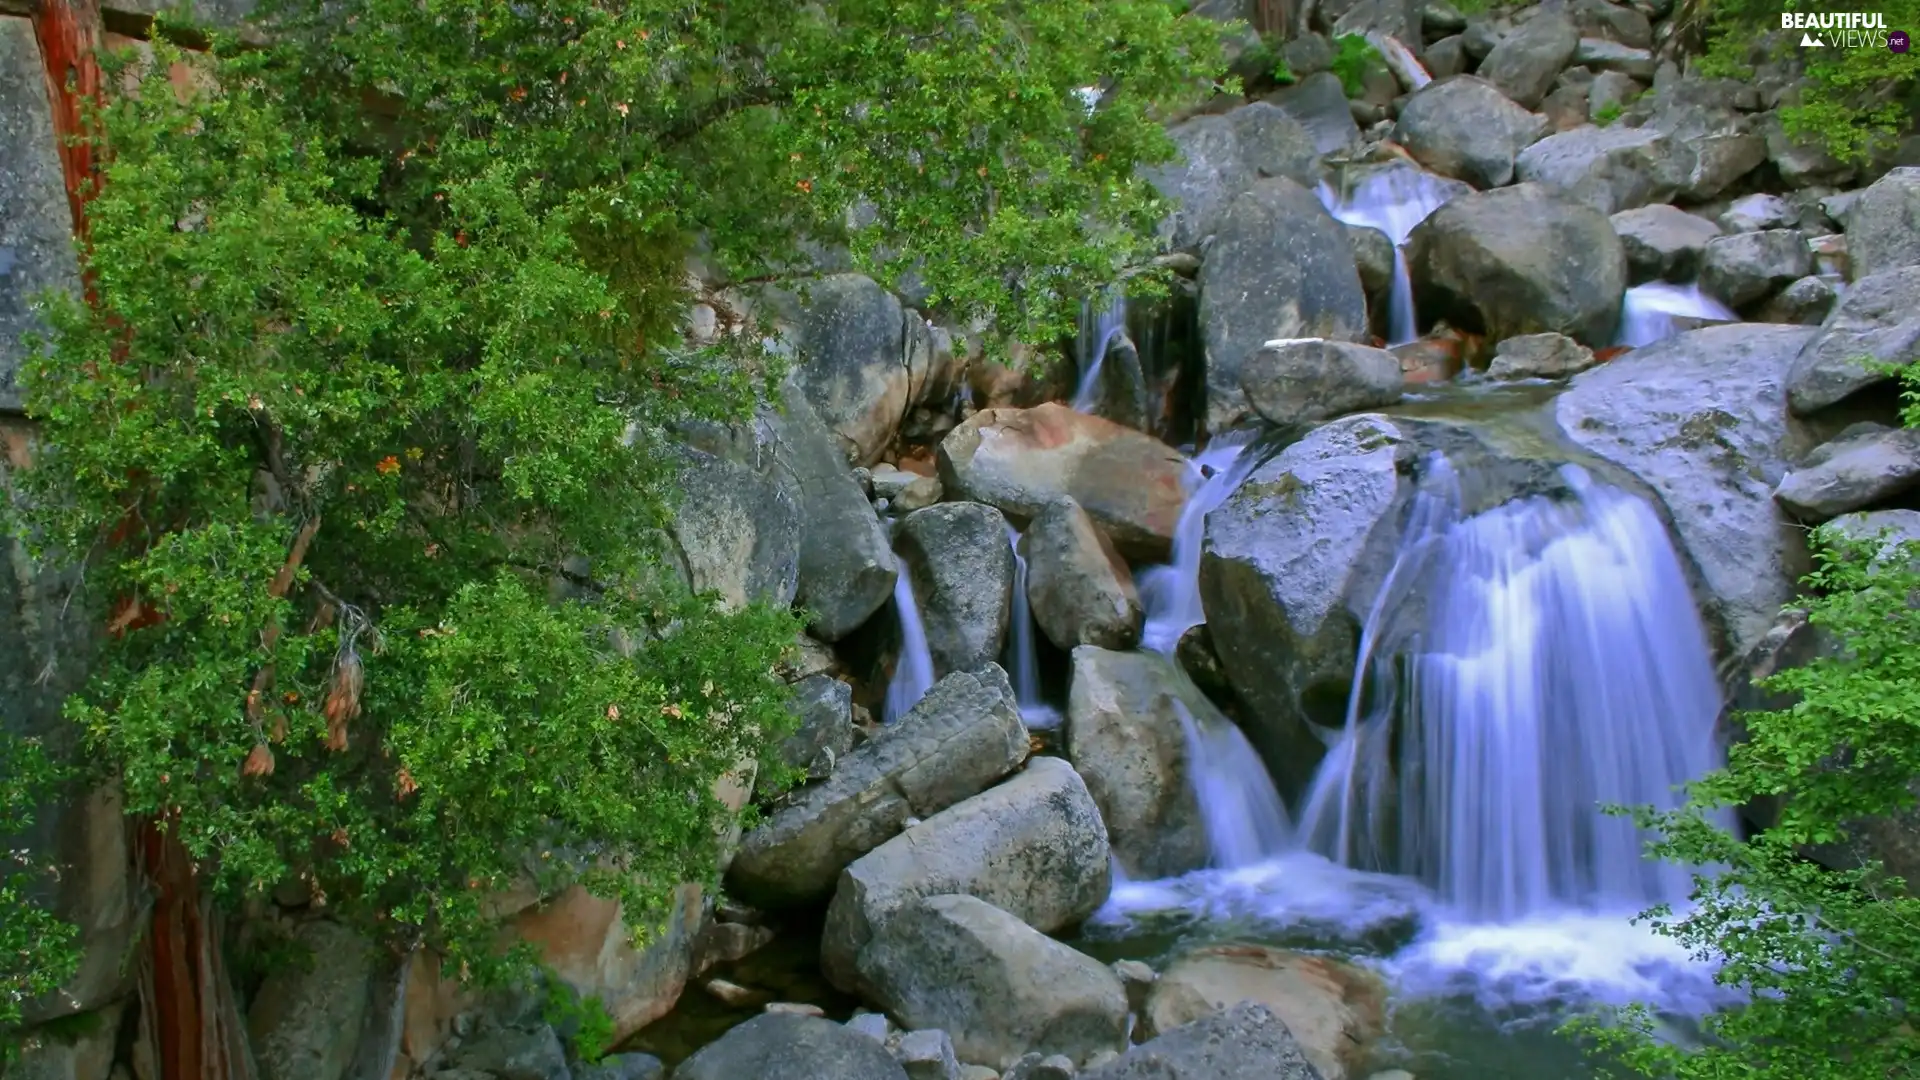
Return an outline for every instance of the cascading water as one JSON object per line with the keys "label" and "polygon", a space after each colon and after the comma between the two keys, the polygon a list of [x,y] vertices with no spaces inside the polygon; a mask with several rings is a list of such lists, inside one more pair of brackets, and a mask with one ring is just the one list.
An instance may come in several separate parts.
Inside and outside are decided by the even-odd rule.
{"label": "cascading water", "polygon": [[1170,654],[1188,629],[1205,622],[1198,582],[1206,515],[1230,497],[1255,467],[1257,455],[1246,453],[1253,440],[1254,432],[1228,432],[1216,437],[1206,449],[1191,461],[1187,480],[1191,493],[1177,522],[1172,547],[1173,563],[1144,569],[1136,578],[1145,614],[1142,648]]}
{"label": "cascading water", "polygon": [[907,567],[901,564],[894,589],[894,603],[900,626],[902,643],[896,666],[888,685],[882,722],[892,724],[913,708],[932,686],[936,678],[928,640]]}
{"label": "cascading water", "polygon": [[[1203,707],[1203,717],[1197,719],[1178,698],[1171,702],[1185,729],[1192,783],[1206,829],[1214,867],[1236,869],[1253,866],[1286,852],[1292,843],[1292,828],[1284,803],[1245,734],[1226,717]],[[1196,692],[1195,701],[1205,701]]]}
{"label": "cascading water", "polygon": [[1072,404],[1076,411],[1089,414],[1098,402],[1101,367],[1113,339],[1126,331],[1127,306],[1124,294],[1116,289],[1110,289],[1083,303],[1077,342],[1079,382]]}
{"label": "cascading water", "polygon": [[1411,165],[1396,164],[1372,170],[1343,195],[1325,182],[1319,187],[1319,199],[1334,218],[1344,223],[1374,228],[1387,235],[1394,245],[1393,276],[1389,299],[1388,345],[1402,345],[1417,339],[1418,333],[1411,281],[1404,249],[1412,230],[1460,189]]}
{"label": "cascading water", "polygon": [[1048,728],[1057,726],[1061,718],[1058,712],[1042,700],[1035,626],[1027,594],[1028,564],[1020,549],[1020,533],[1009,526],[1008,537],[1015,561],[1015,569],[1008,643],[1007,668],[1011,675],[1017,703],[1023,719],[1029,728]]}
{"label": "cascading water", "polygon": [[1698,284],[1678,285],[1666,282],[1651,282],[1627,289],[1623,302],[1616,344],[1633,347],[1650,345],[1680,332],[1679,319],[1729,322],[1738,320],[1738,315],[1717,300],[1703,293]]}
{"label": "cascading water", "polygon": [[[1690,589],[1659,517],[1640,499],[1594,482],[1577,466],[1562,467],[1572,500],[1532,496],[1462,519],[1453,474],[1438,457],[1431,460],[1401,552],[1366,625],[1347,725],[1307,798],[1301,837],[1317,851],[1358,868],[1406,872],[1428,882],[1451,909],[1473,920],[1507,922],[1567,909],[1633,912],[1650,904],[1684,900],[1691,879],[1688,869],[1643,858],[1644,837],[1631,822],[1602,813],[1603,804],[1672,806],[1680,786],[1720,764],[1713,730],[1722,703],[1704,630],[1692,606]],[[1371,682],[1372,704],[1362,709],[1362,681]]]}

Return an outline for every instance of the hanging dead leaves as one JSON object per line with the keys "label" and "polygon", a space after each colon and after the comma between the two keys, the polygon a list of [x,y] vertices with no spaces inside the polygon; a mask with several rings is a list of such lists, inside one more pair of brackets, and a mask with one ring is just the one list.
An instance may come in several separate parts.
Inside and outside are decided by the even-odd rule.
{"label": "hanging dead leaves", "polygon": [[360,715],[364,672],[358,653],[349,647],[337,656],[323,709],[328,727],[328,749],[343,752],[347,747],[347,723]]}

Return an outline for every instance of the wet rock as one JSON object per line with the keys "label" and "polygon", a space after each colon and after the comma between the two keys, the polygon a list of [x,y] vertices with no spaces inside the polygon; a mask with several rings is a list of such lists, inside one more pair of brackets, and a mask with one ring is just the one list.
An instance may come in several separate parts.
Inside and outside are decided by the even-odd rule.
{"label": "wet rock", "polygon": [[1718,222],[1727,233],[1740,233],[1791,228],[1797,226],[1800,216],[1799,211],[1788,201],[1778,196],[1765,194],[1751,194],[1735,200],[1719,215]]}
{"label": "wet rock", "polygon": [[[1069,764],[1058,758],[1036,757],[1022,771],[996,787],[931,816],[853,862],[842,874],[823,929],[821,968],[831,983],[849,992],[866,987],[857,958],[895,915],[922,897],[964,893],[994,905],[1044,934],[1081,922],[1105,901],[1111,885],[1110,851],[1103,822],[1084,782]],[[947,1028],[964,1047],[960,1033],[948,1024],[927,1024]]]}
{"label": "wet rock", "polygon": [[1411,95],[1402,106],[1393,138],[1425,168],[1484,189],[1505,185],[1513,179],[1516,157],[1546,132],[1548,120],[1512,102],[1493,85],[1481,78],[1463,76],[1434,82]]}
{"label": "wet rock", "polygon": [[1156,881],[1205,866],[1209,851],[1205,825],[1193,788],[1188,738],[1181,710],[1190,718],[1212,708],[1169,659],[1156,652],[1117,652],[1086,646],[1075,650],[1066,725],[1067,755],[1084,780],[1105,824],[1114,856],[1131,879]]}
{"label": "wet rock", "polygon": [[991,665],[980,672],[959,672],[943,677],[907,715],[873,739],[847,754],[829,780],[800,790],[791,802],[772,811],[760,826],[745,835],[727,876],[729,892],[760,906],[793,906],[825,899],[845,866],[900,833],[910,818],[924,818],[969,798],[1020,765],[1028,753],[1028,736],[1004,672]]}
{"label": "wet rock", "polygon": [[1488,369],[1489,378],[1501,379],[1542,378],[1565,378],[1591,367],[1596,362],[1592,350],[1560,334],[1546,333],[1509,338],[1501,342]]}
{"label": "wet rock", "polygon": [[1285,1024],[1324,1080],[1344,1080],[1364,1062],[1368,1045],[1384,1032],[1385,987],[1375,975],[1332,959],[1254,945],[1227,945],[1201,949],[1176,960],[1156,982],[1144,1018],[1154,1031],[1169,1031],[1242,1001],[1256,1002],[1272,1010]]}
{"label": "wet rock", "polygon": [[1100,529],[1076,502],[1064,497],[1049,505],[1027,528],[1023,541],[1028,566],[1027,597],[1034,617],[1049,640],[1064,651],[1088,644],[1115,649],[1131,648],[1138,641],[1143,618],[1143,608],[1130,569]]}
{"label": "wet rock", "polygon": [[[1269,96],[1267,101],[1292,117],[1307,131],[1315,153],[1328,154],[1347,148],[1359,139],[1360,133],[1355,123],[1339,78],[1323,68],[1310,73],[1290,60],[1293,72],[1301,76],[1300,81]],[[1301,178],[1313,175],[1304,168],[1281,173],[1305,184]],[[1288,44],[1288,51],[1299,51],[1294,47],[1304,41],[1325,41],[1315,34]]]}
{"label": "wet rock", "polygon": [[1089,412],[1136,430],[1150,430],[1155,417],[1149,416],[1149,388],[1137,347],[1126,333],[1120,332],[1111,338],[1100,364],[1092,390]]}
{"label": "wet rock", "polygon": [[1904,267],[1858,278],[1836,305],[1794,365],[1788,385],[1788,404],[1796,415],[1806,415],[1839,403],[1862,390],[1886,384],[1891,379],[1878,365],[1907,362],[1920,355],[1920,267]]}
{"label": "wet rock", "polygon": [[1657,280],[1685,282],[1695,278],[1707,243],[1723,234],[1720,227],[1711,221],[1663,203],[1615,213],[1609,219],[1622,243],[1629,265],[1630,283],[1637,284]]}
{"label": "wet rock", "polygon": [[1158,978],[1158,973],[1150,966],[1143,962],[1135,960],[1123,960],[1114,962],[1112,969],[1126,989],[1130,1009],[1137,1014],[1144,1014],[1148,997]]}
{"label": "wet rock", "polygon": [[912,1031],[903,1035],[894,1049],[894,1055],[906,1072],[909,1080],[959,1080],[960,1066],[952,1040],[947,1032],[937,1029]]}
{"label": "wet rock", "polygon": [[1393,242],[1383,231],[1367,226],[1342,223],[1342,228],[1347,237],[1363,287],[1369,297],[1378,297],[1386,295],[1391,286],[1394,272],[1395,250]]}
{"label": "wet rock", "polygon": [[330,921],[317,920],[304,923],[295,934],[295,945],[304,951],[308,962],[278,967],[270,973],[254,998],[247,1017],[248,1037],[264,1080],[342,1080],[352,1062],[369,1001],[375,954],[367,942],[354,932]]}
{"label": "wet rock", "polygon": [[1775,614],[1791,599],[1804,559],[1803,543],[1774,507],[1772,489],[1785,474],[1797,434],[1784,413],[1786,380],[1795,358],[1815,333],[1810,329],[1762,324],[1731,324],[1694,330],[1633,351],[1575,377],[1554,404],[1558,425],[1572,442],[1626,469],[1656,491],[1670,514],[1678,543],[1699,570],[1707,595],[1703,608],[1725,633],[1732,654],[1742,654],[1766,632]]}
{"label": "wet rock", "polygon": [[694,591],[715,590],[731,608],[744,607],[750,600],[762,600],[781,608],[791,604],[797,592],[801,543],[801,513],[791,494],[770,477],[723,458],[692,450],[685,452],[680,479],[682,498],[671,526],[685,579]]}
{"label": "wet rock", "polygon": [[0,409],[17,410],[22,406],[17,371],[27,354],[23,335],[48,329],[33,308],[39,293],[51,289],[76,291],[81,281],[72,239],[73,228],[47,89],[45,68],[30,19],[0,15],[0,160],[8,163],[0,177]]}
{"label": "wet rock", "polygon": [[553,1028],[545,1024],[489,1028],[476,1038],[461,1045],[447,1060],[451,1066],[504,1080],[573,1080],[561,1042]]}
{"label": "wet rock", "polygon": [[1552,186],[1571,198],[1608,215],[1672,199],[1680,184],[1671,167],[1672,146],[1667,136],[1646,128],[1581,126],[1546,138],[1524,149],[1515,163],[1518,179]]}
{"label": "wet rock", "polygon": [[1920,264],[1920,168],[1901,167],[1893,169],[1859,194],[1847,212],[1847,234],[1852,277],[1857,280],[1881,272]]}
{"label": "wet rock", "polygon": [[897,911],[858,954],[859,973],[873,999],[910,1028],[938,1028],[950,1034],[960,1059],[1005,1069],[1027,1052],[1061,1053],[1078,1062],[1100,1050],[1125,1046],[1127,1003],[1120,981],[1102,964],[1045,936],[1012,915],[970,894],[919,897]]}
{"label": "wet rock", "polygon": [[942,486],[937,478],[904,471],[890,465],[880,464],[869,473],[873,497],[886,499],[896,512],[908,513],[937,504],[942,498]]}
{"label": "wet rock", "polygon": [[1864,509],[1920,485],[1920,430],[1904,429],[1879,433],[1850,441],[1848,446],[1810,466],[1786,474],[1773,494],[1777,501],[1805,523],[1816,524],[1848,512]]}
{"label": "wet rock", "polygon": [[1014,556],[1007,542],[1007,520],[997,509],[977,502],[951,502],[917,511],[905,517],[899,532],[899,551],[910,570],[936,672],[970,671],[992,662],[1003,650],[1010,619],[1014,569]]}
{"label": "wet rock", "polygon": [[776,751],[783,764],[802,770],[812,779],[820,779],[831,773],[836,763],[851,750],[853,733],[851,718],[852,689],[849,684],[825,675],[814,675],[793,684],[790,707],[800,719],[797,729],[782,741]]}
{"label": "wet rock", "polygon": [[1741,308],[1767,297],[1788,284],[1811,273],[1814,269],[1812,255],[1801,233],[1792,229],[1778,229],[1723,236],[1709,242],[1704,249],[1700,280],[1704,289],[1731,307]]}
{"label": "wet rock", "polygon": [[1579,31],[1572,21],[1557,12],[1545,11],[1531,19],[1501,40],[1479,65],[1478,74],[1528,110],[1536,107],[1551,89],[1555,79],[1574,57],[1580,42]]}
{"label": "wet rock", "polygon": [[1498,339],[1548,331],[1562,333],[1593,348],[1611,344],[1626,284],[1626,260],[1620,240],[1606,216],[1539,184],[1521,185],[1449,200],[1412,231],[1409,242],[1409,264],[1423,321],[1442,320]]}
{"label": "wet rock", "polygon": [[950,495],[994,506],[1018,524],[1030,521],[1061,495],[1073,498],[1107,534],[1122,553],[1145,559],[1165,560],[1185,498],[1186,463],[1177,452],[1149,436],[1098,417],[1083,414],[1051,402],[1031,409],[987,409],[975,414],[949,434],[939,448],[939,472]]}
{"label": "wet rock", "polygon": [[1220,232],[1203,263],[1199,276],[1201,333],[1205,352],[1207,431],[1219,432],[1246,418],[1250,410],[1242,389],[1242,370],[1250,357],[1270,339],[1314,337],[1354,342],[1367,336],[1366,297],[1344,232],[1310,191],[1286,179],[1260,180],[1228,205]]}
{"label": "wet rock", "polygon": [[825,1019],[777,1013],[765,1013],[735,1027],[679,1065],[673,1080],[804,1080],[907,1080],[906,1072],[880,1043]]}
{"label": "wet rock", "polygon": [[1311,339],[1268,341],[1243,364],[1241,386],[1252,409],[1266,420],[1279,425],[1312,424],[1350,413],[1398,403],[1404,391],[1399,360],[1388,351],[1348,342]]}
{"label": "wet rock", "polygon": [[1757,321],[1816,326],[1821,324],[1839,299],[1834,284],[1822,276],[1808,276],[1793,282],[1765,304],[1757,314]]}
{"label": "wet rock", "polygon": [[1230,228],[1224,219],[1231,201],[1260,177],[1285,177],[1310,188],[1319,181],[1316,140],[1294,117],[1277,105],[1257,101],[1223,114],[1200,116],[1173,126],[1168,132],[1180,156],[1174,162],[1141,170],[1143,175],[1156,189],[1180,205],[1161,230],[1169,246],[1178,249],[1195,249],[1205,237]]}
{"label": "wet rock", "polygon": [[1284,1022],[1263,1004],[1243,1002],[1166,1032],[1128,1051],[1115,1061],[1082,1073],[1079,1080],[1323,1080]]}

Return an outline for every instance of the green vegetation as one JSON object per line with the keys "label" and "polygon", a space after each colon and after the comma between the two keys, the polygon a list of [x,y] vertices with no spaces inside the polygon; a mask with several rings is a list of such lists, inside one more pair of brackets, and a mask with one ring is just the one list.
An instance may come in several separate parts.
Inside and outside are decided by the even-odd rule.
{"label": "green vegetation", "polygon": [[1347,98],[1356,98],[1364,93],[1366,76],[1370,70],[1384,69],[1385,60],[1378,50],[1365,36],[1358,34],[1345,34],[1335,39],[1335,53],[1329,69],[1339,78]]}
{"label": "green vegetation", "polygon": [[[1896,552],[1882,541],[1849,540],[1824,527],[1816,532],[1819,562],[1805,606],[1812,624],[1837,646],[1829,654],[1766,680],[1765,689],[1788,697],[1789,707],[1742,716],[1747,738],[1733,747],[1727,768],[1697,785],[1687,808],[1671,814],[1637,813],[1661,837],[1655,852],[1674,861],[1725,867],[1719,877],[1700,879],[1693,911],[1649,913],[1656,929],[1723,965],[1718,980],[1745,993],[1748,1003],[1709,1016],[1702,1046],[1677,1046],[1656,1036],[1657,1019],[1644,1011],[1629,1012],[1623,1027],[1582,1026],[1630,1071],[1659,1080],[1909,1080],[1920,1075],[1920,1033],[1915,1026],[1915,991],[1920,985],[1920,882],[1903,882],[1869,857],[1877,850],[1860,842],[1891,817],[1906,814],[1904,843],[1911,847],[1920,762],[1920,544]],[[1771,825],[1745,841],[1718,825],[1711,812],[1757,800],[1780,805]],[[1920,369],[1909,369],[1908,426],[1920,426]],[[1809,857],[1815,850],[1865,860],[1853,869],[1832,870]]]}
{"label": "green vegetation", "polygon": [[[53,332],[24,372],[42,438],[21,524],[44,556],[80,565],[109,635],[91,684],[67,708],[100,768],[123,783],[128,812],[160,819],[229,898],[295,880],[333,912],[392,940],[442,947],[461,971],[499,974],[483,899],[526,876],[551,889],[573,880],[625,902],[638,933],[657,919],[675,882],[709,880],[727,811],[714,784],[765,753],[792,722],[773,668],[794,638],[793,614],[684,595],[655,548],[674,506],[675,431],[688,422],[744,418],[782,375],[749,335],[704,348],[682,337],[692,254],[742,283],[805,275],[804,242],[848,243],[860,265],[888,283],[916,269],[942,314],[990,318],[1004,334],[1045,341],[1072,330],[1075,298],[1145,252],[1162,208],[1135,170],[1172,152],[1156,117],[1219,72],[1218,29],[1170,0],[1076,0],[1013,6],[979,0],[779,0],[733,5],[664,0],[269,0],[270,46],[186,58],[162,45],[136,87],[92,116],[108,157],[85,258],[98,302],[52,299]],[[178,60],[203,73],[197,89],[174,94],[163,68]],[[1108,88],[1090,117],[1075,90]]]}
{"label": "green vegetation", "polygon": [[[1883,47],[1801,49],[1799,32],[1780,30],[1781,11],[1832,11],[1834,6],[1814,0],[1683,0],[1674,17],[1687,34],[1705,41],[1702,72],[1718,77],[1749,78],[1757,60],[1792,58],[1804,63],[1804,78],[1797,80],[1797,100],[1780,110],[1786,132],[1845,161],[1862,162],[1910,128],[1920,92],[1920,67],[1912,53],[1898,55]],[[1885,0],[1864,10],[1882,14],[1888,30],[1920,31],[1920,0]]]}
{"label": "green vegetation", "polygon": [[1593,119],[1598,126],[1608,126],[1619,118],[1624,110],[1624,105],[1618,101],[1606,103],[1594,112]]}
{"label": "green vegetation", "polygon": [[[12,1058],[17,1049],[9,1034],[20,1022],[24,1003],[57,987],[75,972],[79,958],[73,947],[75,927],[54,917],[34,897],[50,868],[36,865],[27,850],[0,849],[0,1064]],[[49,795],[61,777],[61,769],[49,759],[38,742],[0,732],[0,839],[11,840],[34,825],[36,807]]]}
{"label": "green vegetation", "polygon": [[561,979],[549,973],[545,979],[546,991],[542,1007],[542,1019],[566,1039],[574,1057],[588,1065],[597,1064],[614,1045],[615,1027],[601,1000],[593,996],[583,997]]}

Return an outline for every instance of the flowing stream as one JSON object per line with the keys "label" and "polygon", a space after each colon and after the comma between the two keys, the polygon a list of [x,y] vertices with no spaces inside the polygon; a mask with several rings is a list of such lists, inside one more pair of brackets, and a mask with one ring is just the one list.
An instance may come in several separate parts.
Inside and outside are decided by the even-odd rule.
{"label": "flowing stream", "polygon": [[1229,432],[1217,436],[1204,451],[1191,460],[1187,481],[1191,493],[1176,524],[1171,564],[1146,568],[1136,576],[1145,616],[1141,647],[1170,655],[1187,630],[1205,622],[1198,582],[1206,515],[1230,497],[1256,466],[1258,454],[1249,453],[1255,432]]}
{"label": "flowing stream", "polygon": [[1027,593],[1029,569],[1027,561],[1020,549],[1021,534],[1009,526],[1008,537],[1015,561],[1015,567],[1006,663],[1022,718],[1029,728],[1049,728],[1058,726],[1062,718],[1059,712],[1043,700],[1039,666],[1036,627]]}
{"label": "flowing stream", "polygon": [[1629,288],[1625,293],[1616,344],[1634,347],[1650,345],[1690,328],[1680,320],[1731,322],[1739,317],[1719,301],[1705,294],[1697,284],[1678,285],[1666,282],[1651,282]]}
{"label": "flowing stream", "polygon": [[912,585],[910,572],[902,560],[894,589],[894,604],[901,631],[901,649],[886,694],[883,717],[883,723],[892,724],[911,710],[933,685],[935,678],[929,643]]}
{"label": "flowing stream", "polygon": [[1127,305],[1125,295],[1116,289],[1110,289],[1083,304],[1077,341],[1079,382],[1072,403],[1074,410],[1091,414],[1099,399],[1101,369],[1108,350],[1114,339],[1126,331]]}
{"label": "flowing stream", "polygon": [[1374,228],[1385,234],[1393,244],[1394,258],[1388,317],[1388,345],[1393,346],[1414,342],[1418,335],[1412,285],[1404,248],[1412,230],[1449,199],[1458,188],[1412,165],[1402,163],[1371,170],[1344,193],[1323,182],[1319,190],[1320,200],[1334,218],[1344,223]]}

